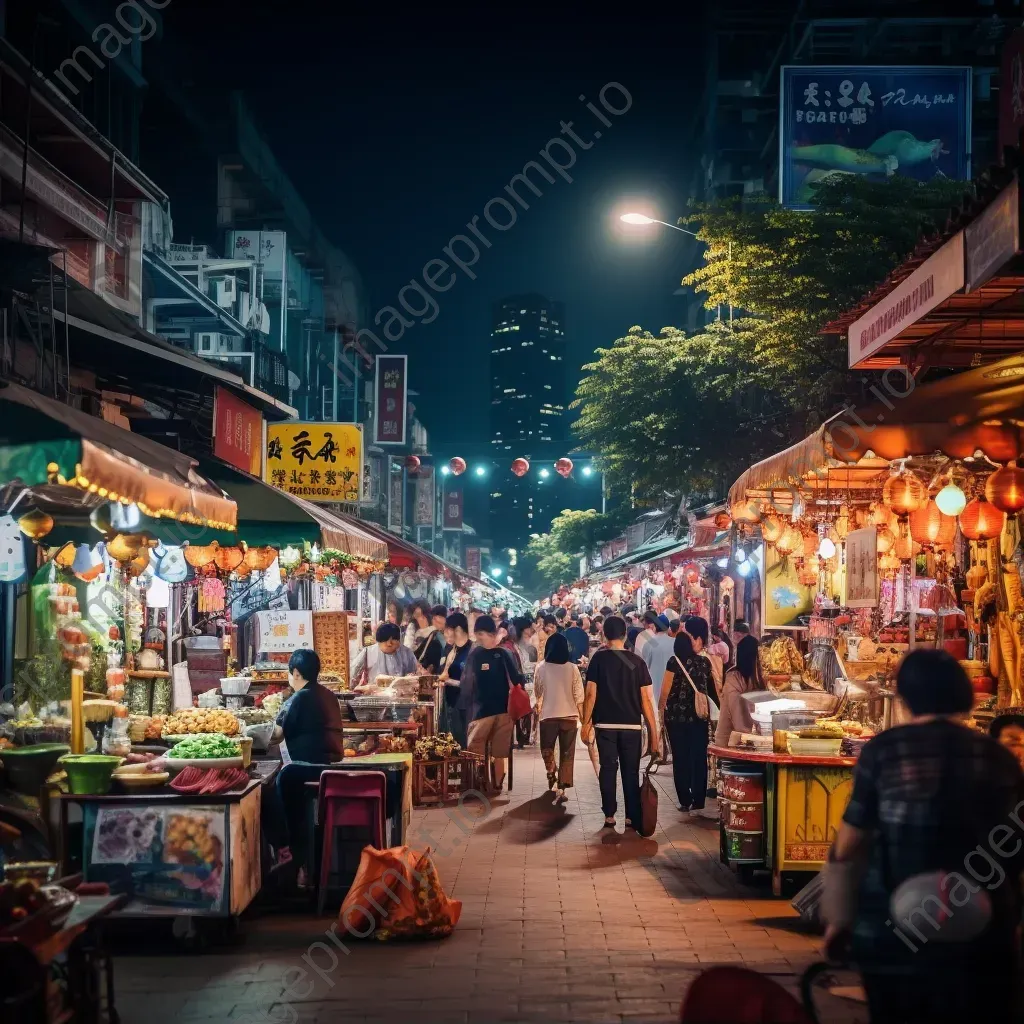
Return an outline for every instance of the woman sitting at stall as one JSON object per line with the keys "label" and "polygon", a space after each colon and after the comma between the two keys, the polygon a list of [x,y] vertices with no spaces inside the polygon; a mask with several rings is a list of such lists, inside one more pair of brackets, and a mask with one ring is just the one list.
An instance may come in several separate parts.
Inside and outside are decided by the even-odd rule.
{"label": "woman sitting at stall", "polygon": [[282,708],[271,741],[280,743],[284,764],[275,781],[274,797],[265,800],[263,815],[266,831],[277,855],[276,869],[296,859],[301,868],[306,866],[307,812],[308,801],[305,797],[305,782],[318,781],[326,767],[342,761],[344,755],[343,724],[338,697],[319,683],[320,658],[313,650],[299,648],[289,659],[289,684],[294,692]]}
{"label": "woman sitting at stall", "polygon": [[418,665],[413,651],[401,644],[401,629],[393,623],[382,623],[375,632],[376,646],[363,648],[357,656],[351,670],[350,688],[358,693],[369,693],[377,689],[377,676],[393,676],[412,675],[417,673]]}
{"label": "woman sitting at stall", "polygon": [[714,742],[720,746],[728,746],[732,732],[752,733],[753,725],[749,701],[744,699],[743,694],[766,689],[762,676],[758,654],[758,640],[749,635],[742,638],[736,648],[736,665],[727,672],[723,683],[722,702]]}

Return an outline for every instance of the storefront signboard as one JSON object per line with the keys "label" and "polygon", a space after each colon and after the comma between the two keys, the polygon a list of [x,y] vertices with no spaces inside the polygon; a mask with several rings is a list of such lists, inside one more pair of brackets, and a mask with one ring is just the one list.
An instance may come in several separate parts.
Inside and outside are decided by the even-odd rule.
{"label": "storefront signboard", "polygon": [[263,418],[261,413],[223,387],[216,386],[214,396],[213,450],[215,457],[245,472],[257,477],[261,477],[263,445]]}
{"label": "storefront signboard", "polygon": [[980,287],[1021,251],[1019,212],[1019,181],[1015,178],[985,210],[965,228],[966,290],[972,291]]}
{"label": "storefront signboard", "polygon": [[263,479],[273,486],[314,503],[359,502],[362,471],[362,427],[356,424],[346,423],[285,422],[266,425],[266,455]]}

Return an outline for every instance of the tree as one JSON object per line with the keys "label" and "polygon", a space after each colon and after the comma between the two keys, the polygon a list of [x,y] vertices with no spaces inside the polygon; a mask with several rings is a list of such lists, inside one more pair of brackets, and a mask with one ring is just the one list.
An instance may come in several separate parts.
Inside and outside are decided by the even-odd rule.
{"label": "tree", "polygon": [[595,361],[586,365],[572,407],[579,414],[573,428],[583,447],[600,452],[600,461],[613,485],[628,486],[636,498],[659,503],[682,492],[692,497],[712,496],[722,492],[749,462],[779,446],[764,426],[780,414],[774,399],[753,387],[749,368],[753,353],[744,351],[749,334],[730,330],[726,324],[712,324],[701,334],[690,336],[678,328],[666,327],[656,336],[636,326],[606,349],[597,348]]}
{"label": "tree", "polygon": [[532,537],[527,546],[520,571],[524,579],[523,584],[528,593],[537,594],[551,591],[564,584],[574,582],[579,574],[579,556],[574,556],[562,550],[556,537],[552,532]]}
{"label": "tree", "polygon": [[[751,378],[767,393],[778,396],[793,411],[810,411],[814,426],[849,397],[859,398],[872,377],[849,372],[846,341],[822,330],[861,300],[912,252],[920,238],[945,224],[953,207],[964,201],[968,185],[940,177],[924,183],[898,175],[882,183],[853,174],[832,176],[817,184],[811,212],[788,211],[767,195],[739,198],[697,207],[687,221],[700,221],[699,237],[707,243],[704,265],[682,281],[705,295],[708,309],[730,304],[744,312],[731,333],[718,334],[720,342],[748,364]],[[799,432],[813,425],[805,415]]]}

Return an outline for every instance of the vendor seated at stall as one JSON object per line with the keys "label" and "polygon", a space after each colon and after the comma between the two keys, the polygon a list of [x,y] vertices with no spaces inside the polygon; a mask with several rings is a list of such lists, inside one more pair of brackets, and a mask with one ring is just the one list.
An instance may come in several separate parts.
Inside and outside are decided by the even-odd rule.
{"label": "vendor seated at stall", "polygon": [[418,666],[414,652],[409,648],[402,645],[400,627],[391,623],[384,623],[377,627],[375,636],[376,642],[375,646],[363,649],[356,658],[351,671],[351,688],[358,693],[367,693],[378,689],[377,676],[392,677],[417,674]]}
{"label": "vendor seated at stall", "polygon": [[294,651],[289,661],[289,684],[294,692],[282,708],[273,735],[273,742],[282,743],[282,753],[286,761],[275,781],[275,794],[263,803],[263,818],[265,831],[276,852],[276,867],[282,867],[296,859],[301,868],[306,866],[307,838],[305,783],[318,780],[325,769],[342,761],[344,755],[343,724],[339,702],[335,694],[319,683],[320,657],[308,648]]}

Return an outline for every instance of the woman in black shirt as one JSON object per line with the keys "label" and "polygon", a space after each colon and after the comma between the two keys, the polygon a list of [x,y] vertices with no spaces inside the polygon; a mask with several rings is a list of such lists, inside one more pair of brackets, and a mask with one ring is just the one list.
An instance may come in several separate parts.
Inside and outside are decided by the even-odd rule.
{"label": "woman in black shirt", "polygon": [[443,702],[439,717],[439,731],[448,731],[464,749],[467,744],[467,731],[464,711],[459,708],[460,684],[464,667],[472,645],[466,616],[459,611],[447,616],[445,623],[445,637],[448,642],[444,652],[440,677],[444,684]]}

